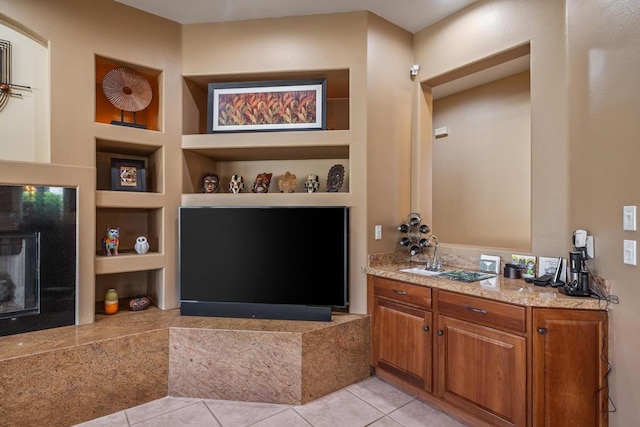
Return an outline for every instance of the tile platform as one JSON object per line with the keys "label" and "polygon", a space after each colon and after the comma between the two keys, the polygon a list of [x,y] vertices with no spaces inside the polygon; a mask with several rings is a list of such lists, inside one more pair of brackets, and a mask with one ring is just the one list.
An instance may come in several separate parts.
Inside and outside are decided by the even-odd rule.
{"label": "tile platform", "polygon": [[179,316],[178,310],[161,310],[151,308],[142,312],[123,311],[114,316],[96,316],[96,322],[88,325],[63,327],[0,338],[0,426],[27,425],[71,425],[169,396],[207,399],[260,402],[271,404],[301,405],[369,377],[370,321],[368,315],[334,314],[332,322],[312,322]]}

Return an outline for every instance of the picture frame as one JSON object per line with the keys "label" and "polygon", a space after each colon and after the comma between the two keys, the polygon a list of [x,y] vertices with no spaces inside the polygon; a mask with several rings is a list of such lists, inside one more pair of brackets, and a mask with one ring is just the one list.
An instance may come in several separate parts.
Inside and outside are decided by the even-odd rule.
{"label": "picture frame", "polygon": [[317,79],[208,83],[208,112],[207,133],[230,132],[288,131],[313,130],[326,130],[326,100],[327,84],[325,78]]}
{"label": "picture frame", "polygon": [[124,191],[145,192],[147,188],[147,179],[145,165],[145,160],[113,158],[111,160],[111,189],[114,191]]}

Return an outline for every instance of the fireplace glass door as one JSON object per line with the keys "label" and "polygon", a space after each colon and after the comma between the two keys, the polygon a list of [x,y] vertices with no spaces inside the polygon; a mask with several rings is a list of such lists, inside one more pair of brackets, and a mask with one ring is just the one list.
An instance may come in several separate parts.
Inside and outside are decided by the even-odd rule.
{"label": "fireplace glass door", "polygon": [[39,314],[40,310],[40,273],[39,232],[33,233],[0,233],[0,319]]}

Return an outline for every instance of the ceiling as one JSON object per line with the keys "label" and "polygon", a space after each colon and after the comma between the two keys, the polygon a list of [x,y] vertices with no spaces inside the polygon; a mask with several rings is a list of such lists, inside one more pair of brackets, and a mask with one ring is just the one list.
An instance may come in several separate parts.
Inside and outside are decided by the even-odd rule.
{"label": "ceiling", "polygon": [[417,32],[474,3],[478,0],[314,0],[151,0],[114,0],[121,3],[182,24],[187,24],[232,21],[267,18],[348,12],[367,10],[413,33]]}

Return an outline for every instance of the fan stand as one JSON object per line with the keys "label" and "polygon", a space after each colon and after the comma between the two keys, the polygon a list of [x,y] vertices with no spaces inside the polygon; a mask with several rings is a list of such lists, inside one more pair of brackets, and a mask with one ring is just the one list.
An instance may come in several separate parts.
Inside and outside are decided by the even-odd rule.
{"label": "fan stand", "polygon": [[131,127],[142,129],[147,129],[146,125],[142,124],[137,124],[136,121],[136,113],[134,110],[133,115],[133,122],[126,122],[124,119],[124,110],[121,110],[121,119],[120,121],[112,120],[110,124],[117,125]]}

